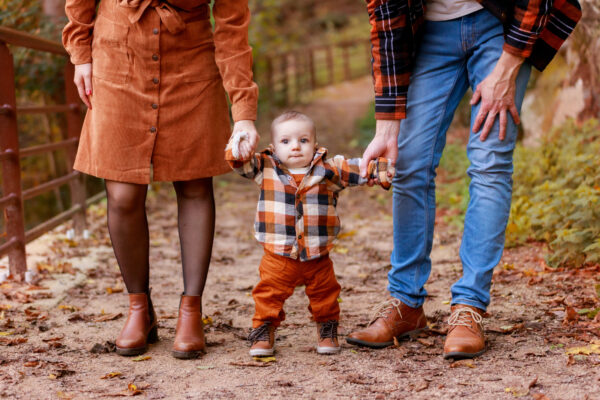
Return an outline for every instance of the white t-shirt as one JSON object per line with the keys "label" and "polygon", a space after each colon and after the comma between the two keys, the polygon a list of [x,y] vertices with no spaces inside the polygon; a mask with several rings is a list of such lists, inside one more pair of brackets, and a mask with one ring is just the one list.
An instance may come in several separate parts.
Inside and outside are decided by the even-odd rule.
{"label": "white t-shirt", "polygon": [[464,16],[483,8],[476,0],[427,0],[427,9],[425,17],[426,20],[435,21],[446,21]]}

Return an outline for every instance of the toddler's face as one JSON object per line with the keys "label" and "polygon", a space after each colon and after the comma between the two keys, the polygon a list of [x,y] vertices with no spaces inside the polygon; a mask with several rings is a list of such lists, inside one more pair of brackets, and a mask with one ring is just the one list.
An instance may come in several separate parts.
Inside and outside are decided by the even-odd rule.
{"label": "toddler's face", "polygon": [[312,124],[306,121],[298,120],[288,120],[276,125],[273,134],[274,150],[280,161],[289,168],[301,168],[310,165],[314,155],[316,142]]}

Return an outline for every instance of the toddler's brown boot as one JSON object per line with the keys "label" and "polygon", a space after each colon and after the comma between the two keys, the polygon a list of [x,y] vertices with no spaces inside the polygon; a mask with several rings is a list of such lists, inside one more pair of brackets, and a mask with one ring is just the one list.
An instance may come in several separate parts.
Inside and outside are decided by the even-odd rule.
{"label": "toddler's brown boot", "polygon": [[268,321],[258,327],[253,329],[248,336],[248,342],[252,345],[249,352],[250,356],[259,357],[271,356],[274,354],[275,336],[275,327]]}
{"label": "toddler's brown boot", "polygon": [[334,320],[329,320],[329,321],[317,324],[317,328],[319,337],[317,348],[317,354],[336,354],[340,352],[341,348],[338,341],[338,321]]}

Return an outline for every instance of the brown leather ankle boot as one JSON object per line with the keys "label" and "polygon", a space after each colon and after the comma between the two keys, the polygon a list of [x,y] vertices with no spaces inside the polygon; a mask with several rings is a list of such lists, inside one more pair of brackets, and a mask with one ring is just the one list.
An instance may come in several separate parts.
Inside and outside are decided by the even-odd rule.
{"label": "brown leather ankle boot", "polygon": [[116,353],[123,356],[133,356],[143,354],[147,349],[147,345],[158,341],[156,317],[149,294],[145,293],[134,293],[129,295],[129,299],[130,305],[127,319],[123,328],[119,336],[116,341]]}
{"label": "brown leather ankle boot", "polygon": [[182,295],[179,310],[179,314],[172,354],[175,358],[182,359],[187,359],[196,358],[205,352],[205,343],[203,327],[202,315],[201,296],[190,296]]}
{"label": "brown leather ankle boot", "polygon": [[448,321],[449,328],[445,342],[444,349],[444,358],[460,359],[467,358],[473,358],[482,354],[485,352],[485,338],[483,328],[483,317],[484,311],[475,307],[461,304],[457,304],[451,307],[451,315]]}

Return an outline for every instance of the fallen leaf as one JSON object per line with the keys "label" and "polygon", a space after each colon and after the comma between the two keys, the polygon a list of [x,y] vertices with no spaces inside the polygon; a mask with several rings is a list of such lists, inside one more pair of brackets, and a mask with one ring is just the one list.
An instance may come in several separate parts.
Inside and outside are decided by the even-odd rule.
{"label": "fallen leaf", "polygon": [[575,322],[579,319],[579,315],[574,308],[570,306],[566,306],[565,309],[565,315],[563,321],[563,325],[567,325],[571,324]]}
{"label": "fallen leaf", "polygon": [[447,301],[442,301],[442,304],[446,305],[450,304],[450,300],[445,300]]}
{"label": "fallen leaf", "polygon": [[53,380],[57,379],[57,376],[54,374],[50,374],[49,373],[48,378]]}
{"label": "fallen leaf", "polygon": [[529,389],[522,388],[518,387],[519,388],[507,387],[509,388],[505,388],[505,392],[510,393],[515,397],[523,397],[528,395],[529,393]]}
{"label": "fallen leaf", "polygon": [[417,392],[419,392],[424,390],[428,388],[429,386],[429,382],[425,380],[423,380],[415,387],[414,391]]}
{"label": "fallen leaf", "polygon": [[600,354],[600,344],[596,343],[591,344],[587,346],[577,347],[570,348],[566,350],[566,354],[569,355],[583,354],[584,355],[596,354]]}
{"label": "fallen leaf", "polygon": [[347,254],[349,250],[348,248],[341,246],[335,246],[333,250],[335,252],[341,254]]}
{"label": "fallen leaf", "polygon": [[39,365],[39,361],[28,361],[30,362],[26,362],[22,365],[25,367],[35,367]]}
{"label": "fallen leaf", "polygon": [[78,307],[71,305],[64,305],[62,304],[58,306],[59,309],[66,310],[72,312],[78,311],[79,309]]}
{"label": "fallen leaf", "polygon": [[119,293],[123,292],[124,288],[122,287],[106,287],[105,289],[108,295],[109,294]]}
{"label": "fallen leaf", "polygon": [[234,366],[249,367],[267,367],[271,364],[270,363],[252,362],[230,362],[229,364]]}
{"label": "fallen leaf", "polygon": [[543,394],[539,393],[533,393],[531,395],[534,400],[551,400],[548,397]]}
{"label": "fallen leaf", "polygon": [[276,362],[276,357],[272,356],[268,357],[253,357],[254,360],[257,361],[265,363]]}
{"label": "fallen leaf", "polygon": [[433,339],[423,338],[417,338],[416,340],[420,343],[428,347],[432,347],[435,344]]}
{"label": "fallen leaf", "polygon": [[0,337],[4,336],[8,336],[13,334],[13,332],[0,332]]}
{"label": "fallen leaf", "polygon": [[132,359],[132,361],[136,362],[149,360],[150,359],[153,357],[145,355],[147,356],[140,355],[142,356],[138,356]]}
{"label": "fallen leaf", "polygon": [[95,318],[94,320],[93,318],[93,322],[103,322],[113,320],[121,317],[122,315],[122,313],[114,313],[112,314],[105,314]]}
{"label": "fallen leaf", "polygon": [[206,317],[202,318],[202,321],[204,325],[211,325],[213,323],[213,319],[209,316],[204,316]]}
{"label": "fallen leaf", "polygon": [[347,232],[342,233],[337,236],[338,239],[343,239],[345,238],[354,236],[357,232],[356,230],[352,230]]}
{"label": "fallen leaf", "polygon": [[122,375],[122,373],[120,372],[111,372],[101,377],[100,379],[111,379]]}
{"label": "fallen leaf", "polygon": [[475,365],[472,360],[468,359],[466,359],[462,360],[456,361],[450,364],[450,368],[465,367],[471,368],[475,368]]}
{"label": "fallen leaf", "polygon": [[205,365],[203,366],[202,365],[195,367],[199,370],[206,370],[213,369],[216,368],[212,365]]}

